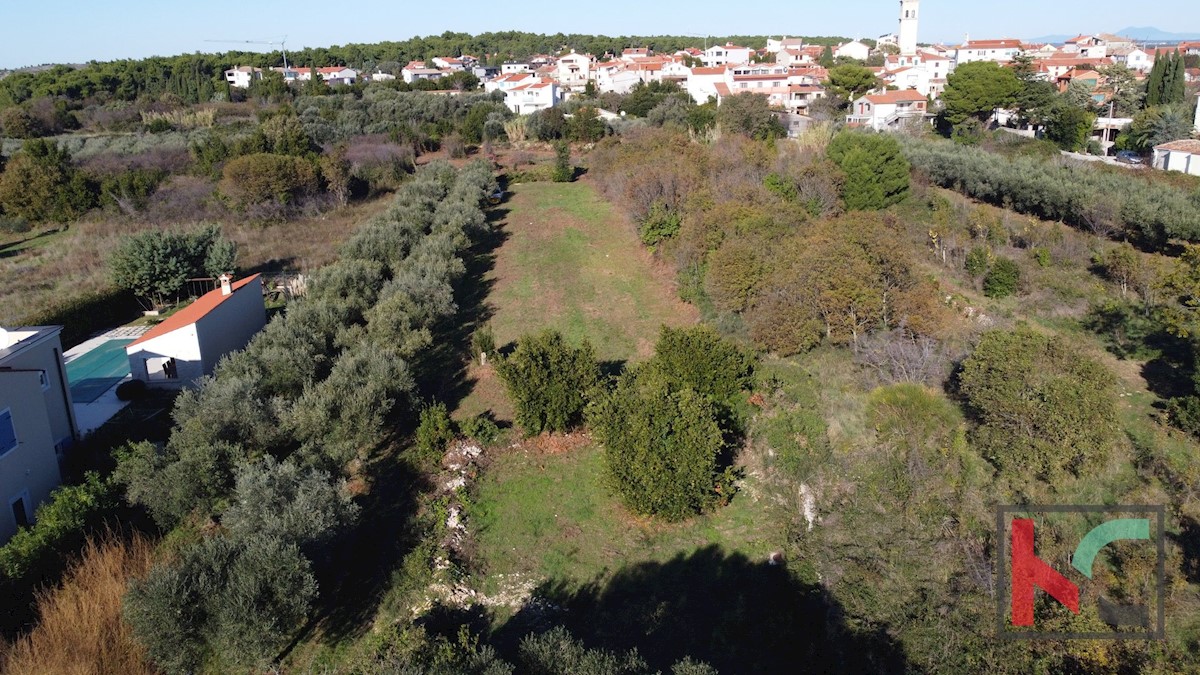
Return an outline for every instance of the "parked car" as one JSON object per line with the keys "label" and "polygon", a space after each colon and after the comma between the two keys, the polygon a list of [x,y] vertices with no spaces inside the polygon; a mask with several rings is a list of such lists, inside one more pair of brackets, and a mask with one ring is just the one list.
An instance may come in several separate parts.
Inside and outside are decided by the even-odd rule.
{"label": "parked car", "polygon": [[1125,150],[1126,151],[1119,151],[1115,157],[1117,162],[1128,164],[1135,164],[1139,165],[1144,163],[1144,160],[1137,152]]}

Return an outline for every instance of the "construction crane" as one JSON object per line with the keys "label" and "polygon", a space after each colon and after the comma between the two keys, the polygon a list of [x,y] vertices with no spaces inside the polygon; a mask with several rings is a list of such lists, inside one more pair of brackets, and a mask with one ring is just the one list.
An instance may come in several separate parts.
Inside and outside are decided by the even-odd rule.
{"label": "construction crane", "polygon": [[267,45],[273,47],[278,46],[282,51],[284,63],[284,69],[288,71],[289,67],[287,58],[286,45],[287,35],[278,40],[205,40],[205,42],[215,43],[236,44],[246,44]]}

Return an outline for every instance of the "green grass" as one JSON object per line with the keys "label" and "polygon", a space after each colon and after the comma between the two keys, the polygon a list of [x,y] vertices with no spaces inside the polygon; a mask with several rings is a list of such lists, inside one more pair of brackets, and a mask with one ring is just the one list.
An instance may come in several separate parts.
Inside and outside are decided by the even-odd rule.
{"label": "green grass", "polygon": [[498,282],[491,299],[497,311],[492,323],[500,345],[518,339],[522,335],[548,328],[556,329],[573,341],[591,340],[601,359],[622,360],[648,355],[647,348],[656,338],[661,324],[689,322],[691,311],[674,298],[673,290],[656,278],[631,226],[587,183],[535,183],[514,186],[506,228],[509,237],[498,256],[496,273]]}
{"label": "green grass", "polygon": [[478,547],[476,556],[483,569],[477,581],[484,592],[494,593],[502,580],[496,576],[518,574],[579,584],[602,578],[624,566],[649,561],[664,562],[681,552],[685,553],[714,544],[759,560],[783,546],[783,533],[763,513],[765,505],[755,497],[754,485],[738,493],[727,507],[683,523],[667,524],[632,516],[605,485],[602,450],[591,446],[556,455],[515,452],[498,457],[481,478],[469,512]]}

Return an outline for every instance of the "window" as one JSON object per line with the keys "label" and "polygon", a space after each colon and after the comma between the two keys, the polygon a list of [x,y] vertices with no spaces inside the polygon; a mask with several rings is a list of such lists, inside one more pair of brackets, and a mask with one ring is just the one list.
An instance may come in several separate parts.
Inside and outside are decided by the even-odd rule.
{"label": "window", "polygon": [[25,502],[26,494],[22,495],[11,502],[11,507],[15,522],[18,527],[24,527],[28,528],[31,524],[30,517]]}
{"label": "window", "polygon": [[42,391],[47,391],[50,386],[49,378],[46,371],[39,371],[39,380]]}
{"label": "window", "polygon": [[18,443],[10,408],[0,411],[0,457],[17,448]]}

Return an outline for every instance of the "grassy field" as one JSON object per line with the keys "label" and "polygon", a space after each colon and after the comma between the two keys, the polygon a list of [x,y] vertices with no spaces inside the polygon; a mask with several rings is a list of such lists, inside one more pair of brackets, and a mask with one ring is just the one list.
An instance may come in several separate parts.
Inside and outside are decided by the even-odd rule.
{"label": "grassy field", "polygon": [[[493,286],[488,302],[498,346],[506,344],[543,329],[557,329],[573,342],[590,340],[602,361],[622,361],[649,358],[662,325],[691,325],[699,319],[695,309],[677,299],[670,271],[656,261],[641,247],[633,227],[587,181],[566,184],[538,183],[512,185],[510,198],[501,208],[506,212],[500,226],[506,240],[495,254],[494,266],[485,281]],[[477,368],[470,375],[475,381],[474,392],[461,403],[455,416],[467,417],[489,410],[503,420],[512,416],[501,385],[489,369]]]}

